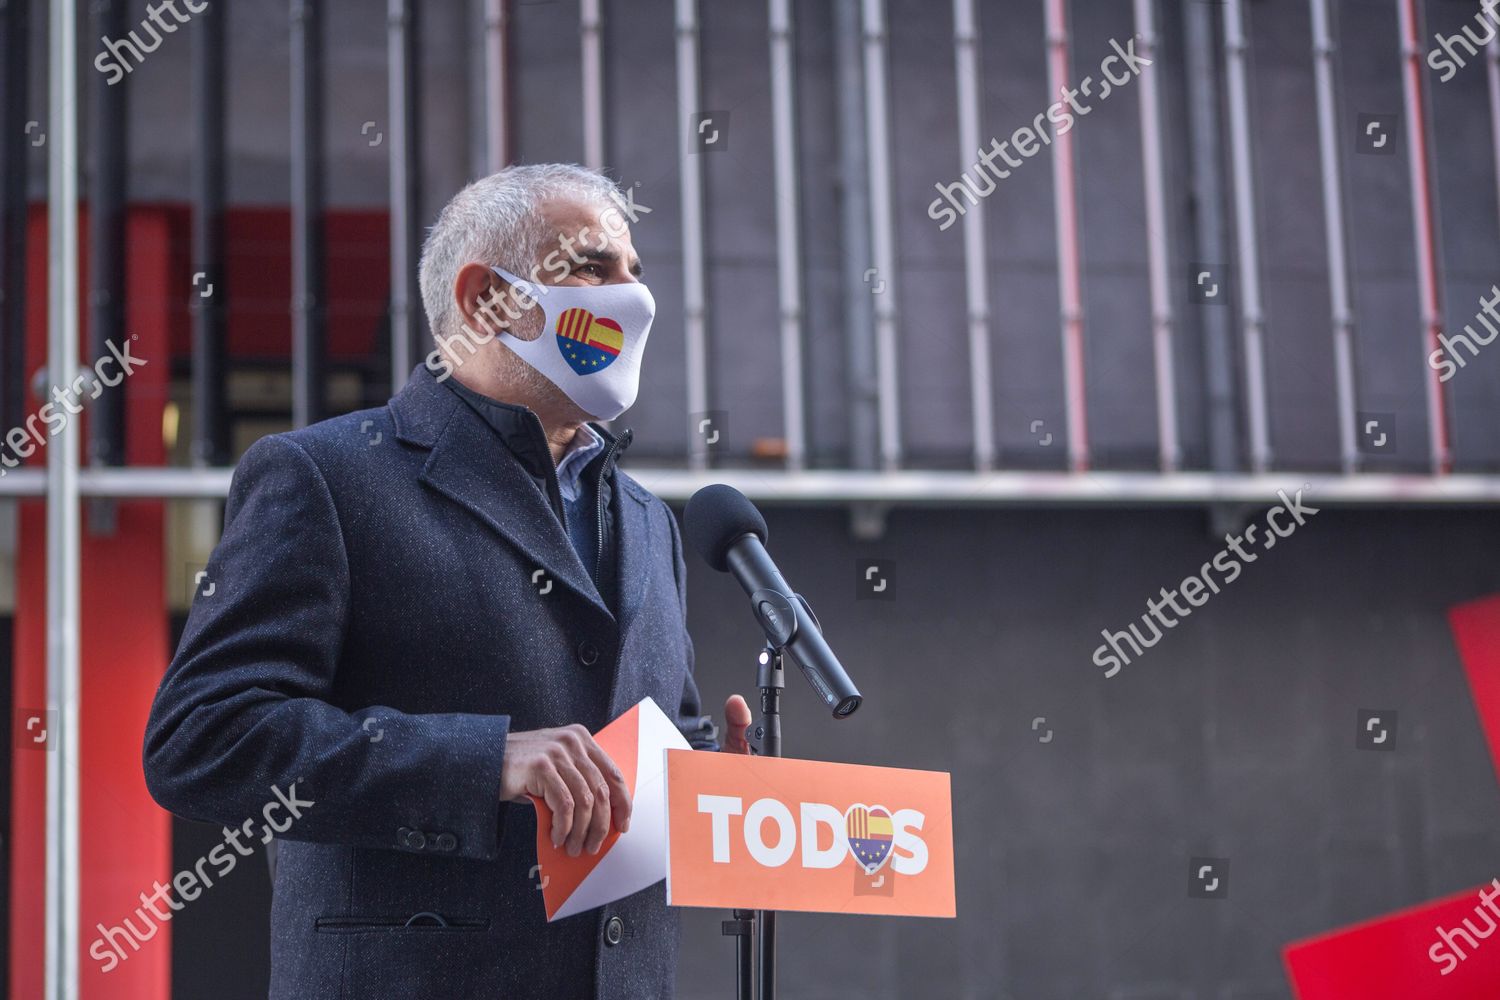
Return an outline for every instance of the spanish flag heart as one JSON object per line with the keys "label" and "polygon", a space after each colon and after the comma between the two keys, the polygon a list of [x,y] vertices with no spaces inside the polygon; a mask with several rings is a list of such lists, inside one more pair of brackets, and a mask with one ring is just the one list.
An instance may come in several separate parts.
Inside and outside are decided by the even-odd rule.
{"label": "spanish flag heart", "polygon": [[603,370],[618,356],[623,344],[623,330],[615,320],[597,317],[587,309],[576,307],[565,310],[558,319],[556,338],[563,357],[574,371],[582,376]]}

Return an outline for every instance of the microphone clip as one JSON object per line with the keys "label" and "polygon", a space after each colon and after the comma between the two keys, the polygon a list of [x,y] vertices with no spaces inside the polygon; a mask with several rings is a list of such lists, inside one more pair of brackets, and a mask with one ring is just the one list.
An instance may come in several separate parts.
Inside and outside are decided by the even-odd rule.
{"label": "microphone clip", "polygon": [[752,611],[762,627],[769,645],[778,650],[784,648],[796,636],[798,629],[796,610],[787,596],[771,589],[759,589],[751,595]]}
{"label": "microphone clip", "polygon": [[795,601],[814,628],[821,629],[820,623],[803,595],[794,593],[789,597],[773,589],[759,589],[751,595],[752,611],[764,630],[768,645],[777,650],[784,649],[799,633],[797,609],[791,602]]}

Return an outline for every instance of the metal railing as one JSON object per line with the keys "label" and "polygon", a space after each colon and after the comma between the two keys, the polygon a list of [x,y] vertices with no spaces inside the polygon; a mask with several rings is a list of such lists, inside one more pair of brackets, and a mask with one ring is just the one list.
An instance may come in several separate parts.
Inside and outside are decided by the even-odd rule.
{"label": "metal railing", "polygon": [[[870,315],[874,451],[867,466],[855,446],[852,468],[808,477],[803,349],[804,328],[793,16],[789,0],[768,0],[768,75],[771,86],[771,144],[784,453],[780,468],[752,473],[773,494],[805,496],[814,481],[831,501],[870,494],[861,473],[903,469],[897,358],[901,329],[889,97],[888,30],[884,0],[839,0],[840,28],[857,32],[855,87],[860,119],[840,134],[863,144],[863,174],[843,230],[864,228],[873,275],[886,284]],[[1215,150],[1189,149],[1200,208],[1196,248],[1220,246],[1226,227],[1214,215],[1221,190],[1231,208],[1241,310],[1237,332],[1242,361],[1238,392],[1216,316],[1203,317],[1214,473],[1260,475],[1274,470],[1266,378],[1265,313],[1250,100],[1247,12],[1242,0],[1229,0],[1213,15],[1200,4],[1184,5],[1184,42],[1194,89],[1213,69],[1190,64],[1213,16],[1219,17],[1228,148],[1222,184]],[[325,283],[322,265],[322,34],[316,6],[290,0],[294,323],[291,365],[294,426],[316,419],[323,413]],[[1330,0],[1309,0],[1338,420],[1339,469],[1358,473],[1354,294],[1348,248],[1333,18]],[[396,389],[409,373],[421,324],[415,277],[419,185],[415,64],[417,14],[410,0],[387,0],[391,261],[391,374]],[[1139,115],[1159,475],[1175,478],[1183,466],[1174,341],[1179,334],[1169,277],[1187,255],[1174,242],[1167,201],[1167,160],[1161,82],[1149,71],[1139,77]],[[703,160],[690,126],[700,106],[699,0],[675,0],[687,410],[703,414],[716,408],[709,383],[712,307],[707,292]],[[996,473],[991,292],[983,201],[976,199],[962,217],[971,428],[973,496],[1066,503],[1094,491],[1053,473]],[[1091,468],[1077,166],[1071,133],[1056,135],[1052,156],[1059,313],[1069,470],[1079,474]],[[194,471],[123,469],[120,474],[163,496],[222,496],[227,486],[224,390],[224,294],[193,299]],[[1392,0],[1398,17],[1423,350],[1432,350],[1442,321],[1427,100],[1422,78],[1419,0]],[[223,88],[199,87],[195,102],[193,262],[223,289]],[[514,19],[508,0],[470,0],[472,21],[481,31],[483,123],[474,154],[490,167],[509,150],[507,36]],[[975,0],[953,0],[951,7],[959,166],[971,163],[981,144],[980,10]],[[604,55],[606,3],[584,0],[578,20],[585,162],[605,161]],[[1056,96],[1074,80],[1068,0],[1041,0],[1049,93]],[[1430,371],[1425,376],[1432,473],[1446,474],[1452,465],[1444,388]],[[689,479],[668,468],[640,470],[645,481],[672,484],[716,477],[703,436],[690,432],[686,442]],[[193,77],[210,81],[223,54],[222,25],[209,13],[193,44]],[[1142,54],[1154,62],[1161,50],[1157,0],[1132,0],[1132,16]],[[1128,497],[1181,497],[1183,484],[1197,483],[1206,502],[1217,493],[1200,474],[1152,486],[1144,479]],[[1376,479],[1392,487],[1391,500],[1485,495],[1414,482]],[[1500,51],[1492,42],[1485,62],[1500,165]],[[876,492],[897,501],[923,502],[931,477],[911,474]],[[1218,134],[1212,87],[1191,109],[1190,133]],[[106,453],[118,410],[93,420],[91,452]],[[42,488],[23,472],[0,483],[0,495],[34,495]],[[1235,423],[1243,426],[1248,447],[1244,467],[1229,459]],[[1326,495],[1367,496],[1367,487],[1330,487]],[[108,483],[121,480],[84,477],[84,496]],[[109,297],[96,272],[94,295]],[[865,285],[870,273],[843,279]]]}

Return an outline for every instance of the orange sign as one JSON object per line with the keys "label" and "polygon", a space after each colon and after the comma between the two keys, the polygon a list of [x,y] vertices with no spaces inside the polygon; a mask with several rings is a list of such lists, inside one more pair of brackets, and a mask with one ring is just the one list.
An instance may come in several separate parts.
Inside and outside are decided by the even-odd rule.
{"label": "orange sign", "polygon": [[944,917],[956,916],[950,776],[944,773],[789,759],[671,750],[667,754],[668,856],[667,900],[670,905]]}

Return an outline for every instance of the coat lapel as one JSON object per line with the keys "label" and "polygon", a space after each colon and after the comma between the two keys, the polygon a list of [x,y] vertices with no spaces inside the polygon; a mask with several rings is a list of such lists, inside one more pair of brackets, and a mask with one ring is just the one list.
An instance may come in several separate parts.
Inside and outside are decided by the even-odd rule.
{"label": "coat lapel", "polygon": [[531,478],[477,414],[455,397],[450,417],[438,434],[420,478],[474,514],[521,551],[535,569],[540,569],[612,618],[608,609],[557,518]]}

